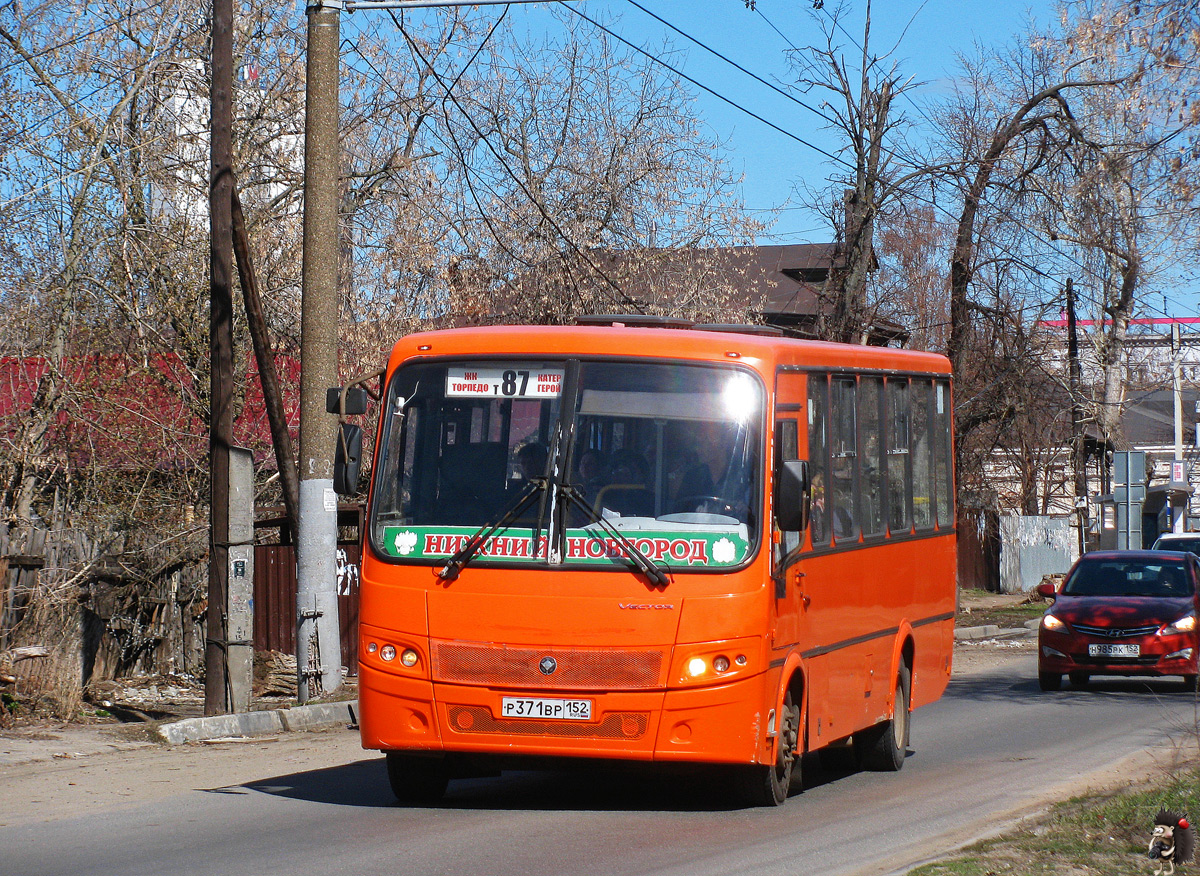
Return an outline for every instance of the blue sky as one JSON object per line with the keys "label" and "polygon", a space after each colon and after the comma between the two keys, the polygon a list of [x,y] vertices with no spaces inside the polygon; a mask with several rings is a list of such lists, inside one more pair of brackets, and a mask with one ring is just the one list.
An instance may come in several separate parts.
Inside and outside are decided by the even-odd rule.
{"label": "blue sky", "polygon": [[[836,152],[838,140],[821,119],[704,50],[643,11],[640,6],[762,78],[783,85],[793,80],[785,56],[790,44],[800,47],[824,40],[818,23],[813,17],[811,0],[757,0],[756,10],[748,10],[742,0],[614,0],[591,0],[574,5],[589,16],[608,23],[612,30],[636,45],[657,47],[665,38],[683,53],[678,65],[687,76],[826,152]],[[956,68],[958,53],[973,54],[976,42],[998,47],[1024,29],[1030,15],[1043,23],[1048,20],[1054,3],[1042,0],[1029,4],[975,0],[875,0],[872,10],[872,51],[878,54],[890,53],[903,75],[923,84],[909,93],[914,103],[902,102],[901,110],[922,122],[916,107],[947,88]],[[744,175],[743,192],[747,207],[753,210],[781,210],[765,242],[790,243],[828,240],[831,234],[818,217],[797,205],[794,189],[800,180],[821,189],[832,168],[827,157],[777,131],[712,95],[697,89],[699,114],[719,138],[727,139],[732,166]],[[848,34],[839,34],[849,57],[858,54],[867,3],[859,0],[846,4],[842,23]],[[509,16],[518,27],[526,20],[531,30],[557,26],[541,4],[510,7]],[[826,16],[836,5],[836,0],[828,0],[819,15]]]}

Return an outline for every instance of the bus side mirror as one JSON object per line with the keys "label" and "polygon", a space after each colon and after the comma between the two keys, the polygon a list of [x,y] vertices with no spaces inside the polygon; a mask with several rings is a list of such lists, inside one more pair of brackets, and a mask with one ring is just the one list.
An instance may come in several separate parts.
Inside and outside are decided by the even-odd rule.
{"label": "bus side mirror", "polygon": [[[366,414],[368,393],[362,386],[352,386],[345,390],[345,416]],[[327,413],[342,415],[341,407],[343,391],[343,387],[332,387],[327,389],[326,404]]]}
{"label": "bus side mirror", "polygon": [[775,515],[780,531],[797,532],[805,530],[808,526],[810,506],[810,486],[807,460],[788,460],[783,463],[777,479],[775,499]]}
{"label": "bus side mirror", "polygon": [[348,423],[341,423],[338,430],[333,470],[334,489],[339,495],[350,496],[356,493],[361,469],[363,434],[361,426]]}

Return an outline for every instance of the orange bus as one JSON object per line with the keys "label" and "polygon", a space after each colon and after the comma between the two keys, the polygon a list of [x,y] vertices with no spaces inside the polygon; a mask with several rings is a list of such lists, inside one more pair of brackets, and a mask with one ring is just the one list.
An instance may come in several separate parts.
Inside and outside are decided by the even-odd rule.
{"label": "orange bus", "polygon": [[[786,339],[752,326],[695,326],[643,317],[616,317],[573,327],[504,326],[447,330],[406,336],[395,345],[384,373],[361,573],[359,698],[362,745],[385,752],[391,788],[402,801],[438,800],[452,778],[496,774],[503,768],[551,758],[601,758],[720,766],[747,802],[775,806],[798,787],[801,755],[828,746],[845,746],[866,769],[899,770],[907,752],[910,710],[940,697],[951,674],[956,569],[950,374],[946,358],[927,353]],[[339,452],[335,481],[354,484],[356,463]],[[339,442],[362,443],[345,424]]]}

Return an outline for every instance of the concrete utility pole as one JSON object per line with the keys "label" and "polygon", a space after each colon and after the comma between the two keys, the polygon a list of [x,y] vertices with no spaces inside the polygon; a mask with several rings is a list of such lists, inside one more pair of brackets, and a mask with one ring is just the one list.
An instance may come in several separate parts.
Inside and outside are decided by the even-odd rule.
{"label": "concrete utility pole", "polygon": [[339,57],[341,0],[313,0],[307,8],[308,28],[306,105],[301,350],[299,529],[297,535],[297,653],[299,702],[334,691],[341,683],[341,652],[336,585],[336,500],[331,469],[337,420],[325,410],[326,389],[337,385],[338,263],[338,181]]}
{"label": "concrete utility pole", "polygon": [[233,42],[232,38],[233,0],[213,0],[210,111],[210,404],[210,534],[208,600],[206,620],[205,677],[205,715],[225,713],[231,708],[228,679],[227,605],[229,525],[229,455],[233,429],[232,252],[232,179],[231,158]]}
{"label": "concrete utility pole", "polygon": [[339,384],[337,370],[338,274],[339,73],[340,13],[343,8],[374,9],[432,6],[488,5],[536,0],[390,0],[380,3],[355,3],[350,0],[309,0],[306,99],[303,271],[301,349],[299,524],[297,534],[297,653],[299,702],[331,692],[341,684],[341,649],[336,586],[336,494],[333,487],[332,460],[337,420],[325,411],[326,390]]}

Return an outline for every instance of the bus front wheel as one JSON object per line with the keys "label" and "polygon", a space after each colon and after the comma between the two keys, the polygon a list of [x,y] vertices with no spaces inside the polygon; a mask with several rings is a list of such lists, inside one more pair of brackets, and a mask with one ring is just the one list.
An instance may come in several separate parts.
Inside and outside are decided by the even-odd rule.
{"label": "bus front wheel", "polygon": [[742,795],[751,806],[779,806],[787,800],[793,783],[801,785],[799,744],[800,736],[800,710],[789,689],[785,696],[776,748],[776,763],[744,767],[741,775]]}
{"label": "bus front wheel", "polygon": [[896,681],[894,696],[893,718],[854,736],[854,746],[862,768],[877,771],[899,771],[903,765],[909,741],[911,676],[908,667],[902,664]]}
{"label": "bus front wheel", "polygon": [[449,769],[446,759],[442,757],[427,757],[392,751],[386,753],[387,773],[391,789],[398,800],[407,803],[432,803],[441,799],[447,789],[449,778]]}

